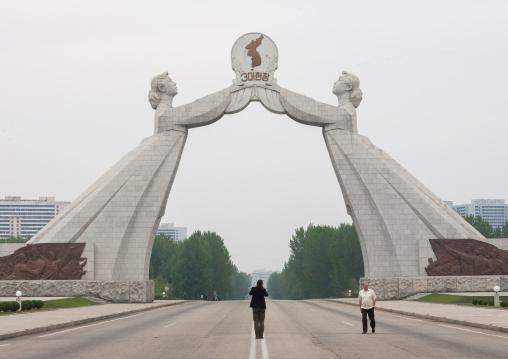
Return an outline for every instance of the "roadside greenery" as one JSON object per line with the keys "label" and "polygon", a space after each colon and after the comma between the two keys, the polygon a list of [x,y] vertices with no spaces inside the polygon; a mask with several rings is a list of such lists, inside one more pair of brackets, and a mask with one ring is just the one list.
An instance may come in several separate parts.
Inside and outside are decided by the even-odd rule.
{"label": "roadside greenery", "polygon": [[0,302],[0,315],[9,314],[22,313],[28,311],[33,311],[41,309],[43,310],[50,309],[69,308],[87,306],[98,305],[98,303],[89,300],[84,298],[78,297],[73,298],[69,298],[45,301],[37,300],[22,300],[22,311],[16,312],[20,309],[18,301],[10,301]]}
{"label": "roadside greenery", "polygon": [[19,236],[16,237],[12,236],[8,237],[10,238],[4,239],[0,239],[0,243],[25,243],[32,238],[30,237],[32,236],[28,236],[24,238]]}
{"label": "roadside greenery", "polygon": [[296,230],[289,244],[290,256],[281,273],[274,273],[269,277],[267,285],[271,298],[278,299],[291,299],[314,298],[345,296],[348,291],[357,292],[359,278],[364,275],[363,260],[359,241],[354,225],[343,223],[338,227],[309,225],[306,230],[302,227]]}
{"label": "roadside greenery", "polygon": [[501,228],[497,228],[493,229],[491,225],[487,221],[482,219],[481,216],[475,216],[471,214],[469,215],[463,216],[463,218],[484,236],[487,238],[508,238],[508,221],[505,222]]}
{"label": "roadside greenery", "polygon": [[[250,275],[238,271],[237,267],[232,263],[229,253],[222,238],[214,232],[203,232],[197,231],[183,241],[175,242],[168,236],[164,234],[158,234],[155,238],[151,255],[150,268],[150,279],[155,280],[155,294],[160,296],[164,290],[168,297],[188,298],[199,298],[203,295],[214,295],[214,291],[221,300],[230,299],[243,299],[247,293],[251,282]],[[170,288],[167,292],[164,287]]]}
{"label": "roadside greenery", "polygon": [[[433,293],[417,299],[415,301],[436,303],[445,304],[457,304],[466,305],[489,306],[494,306],[493,295],[489,296],[473,296],[453,295],[447,294]],[[502,295],[500,298],[502,308],[504,303],[508,303],[508,297]]]}
{"label": "roadside greenery", "polygon": [[98,305],[98,303],[92,301],[85,298],[79,297],[72,298],[66,298],[62,299],[50,300],[44,302],[44,309],[70,308],[77,307],[89,306]]}

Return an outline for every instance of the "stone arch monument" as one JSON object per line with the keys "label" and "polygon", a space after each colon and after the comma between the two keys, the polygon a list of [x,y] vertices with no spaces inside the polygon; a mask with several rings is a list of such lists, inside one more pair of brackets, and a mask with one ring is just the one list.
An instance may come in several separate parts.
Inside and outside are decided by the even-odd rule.
{"label": "stone arch monument", "polygon": [[[352,218],[360,239],[366,277],[411,277],[426,276],[425,269],[427,258],[436,258],[429,244],[429,239],[464,239],[485,240],[485,238],[384,151],[377,147],[365,136],[358,134],[356,109],[362,99],[358,77],[344,70],[334,85],[333,92],[338,98],[338,106],[322,103],[279,86],[274,74],[278,66],[278,48],[269,37],[260,33],[249,33],[239,38],[232,47],[231,60],[235,76],[232,86],[183,106],[172,107],[172,99],[178,93],[176,85],[165,72],[151,79],[149,102],[155,110],[154,134],[144,140],[87,189],[58,216],[29,241],[30,245],[51,243],[86,244],[85,251],[88,261],[83,279],[95,283],[115,282],[116,289],[103,289],[107,292],[118,292],[115,301],[149,301],[153,299],[153,285],[148,281],[149,265],[152,246],[178,167],[189,129],[214,123],[224,115],[240,112],[252,101],[258,101],[271,112],[285,115],[302,124],[322,127],[324,139],[341,189],[348,213]],[[122,295],[122,290],[131,290],[132,283],[136,283],[138,295]]]}

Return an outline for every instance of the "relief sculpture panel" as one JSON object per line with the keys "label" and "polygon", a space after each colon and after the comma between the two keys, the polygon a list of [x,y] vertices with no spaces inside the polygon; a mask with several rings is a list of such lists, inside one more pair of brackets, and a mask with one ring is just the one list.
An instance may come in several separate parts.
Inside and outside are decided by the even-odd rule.
{"label": "relief sculpture panel", "polygon": [[88,259],[81,257],[83,251],[86,243],[46,243],[44,244],[30,244],[17,250],[11,255],[0,257],[0,280],[79,280],[86,272],[84,269]]}
{"label": "relief sculpture panel", "polygon": [[508,251],[502,250],[491,244],[473,239],[429,239],[430,243],[437,259],[436,261],[429,257],[429,264],[425,269],[429,276],[493,275],[508,275]]}

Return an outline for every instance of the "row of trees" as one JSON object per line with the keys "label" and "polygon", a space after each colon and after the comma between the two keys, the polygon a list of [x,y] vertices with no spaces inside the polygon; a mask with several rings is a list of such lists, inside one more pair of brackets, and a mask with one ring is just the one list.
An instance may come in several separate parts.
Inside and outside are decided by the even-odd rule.
{"label": "row of trees", "polygon": [[9,238],[5,239],[0,239],[0,243],[26,243],[29,239],[30,241],[31,236],[27,236],[26,238],[19,236],[13,237],[15,236],[10,236]]}
{"label": "row of trees", "polygon": [[268,280],[269,293],[272,298],[280,299],[319,298],[323,297],[342,296],[350,289],[357,290],[359,278],[364,275],[363,260],[360,245],[356,231],[353,225],[343,223],[338,227],[309,225],[306,230],[302,227],[296,230],[289,243],[290,251],[290,256],[281,273],[273,273]]}
{"label": "row of trees", "polygon": [[482,219],[481,216],[475,216],[471,214],[463,217],[470,224],[484,236],[487,238],[508,238],[508,221],[505,222],[502,227],[498,227],[494,229],[487,221]]}
{"label": "row of trees", "polygon": [[[364,275],[363,262],[359,241],[353,225],[343,223],[337,228],[326,226],[314,226],[310,224],[306,231],[302,228],[297,229],[290,242],[290,258],[285,264],[281,273],[274,273],[269,277],[268,284],[271,297],[280,299],[314,298],[346,295],[345,294],[349,289],[356,290],[359,278]],[[463,218],[487,238],[508,238],[508,221],[500,228],[493,229],[491,225],[480,216],[468,215]]]}
{"label": "row of trees", "polygon": [[183,241],[175,242],[168,235],[158,234],[155,238],[151,255],[150,268],[150,278],[155,281],[155,294],[161,294],[165,287],[171,288],[166,292],[173,292],[175,297],[182,297],[185,292],[188,296],[213,295],[214,291],[222,299],[243,299],[248,291],[251,281],[250,275],[239,271],[232,261],[222,238],[214,232],[203,232],[197,231]]}

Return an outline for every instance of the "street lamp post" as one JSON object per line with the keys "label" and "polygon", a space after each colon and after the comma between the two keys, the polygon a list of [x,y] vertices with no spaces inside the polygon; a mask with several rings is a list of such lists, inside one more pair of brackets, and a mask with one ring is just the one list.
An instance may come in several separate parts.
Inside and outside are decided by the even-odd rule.
{"label": "street lamp post", "polygon": [[22,309],[22,299],[21,301],[22,292],[18,290],[17,292],[16,290],[16,295],[17,299],[15,300],[19,303],[19,307],[18,311],[21,311]]}
{"label": "street lamp post", "polygon": [[494,296],[494,305],[496,306],[500,306],[500,300],[499,295],[500,287],[496,285],[494,288],[495,293]]}

